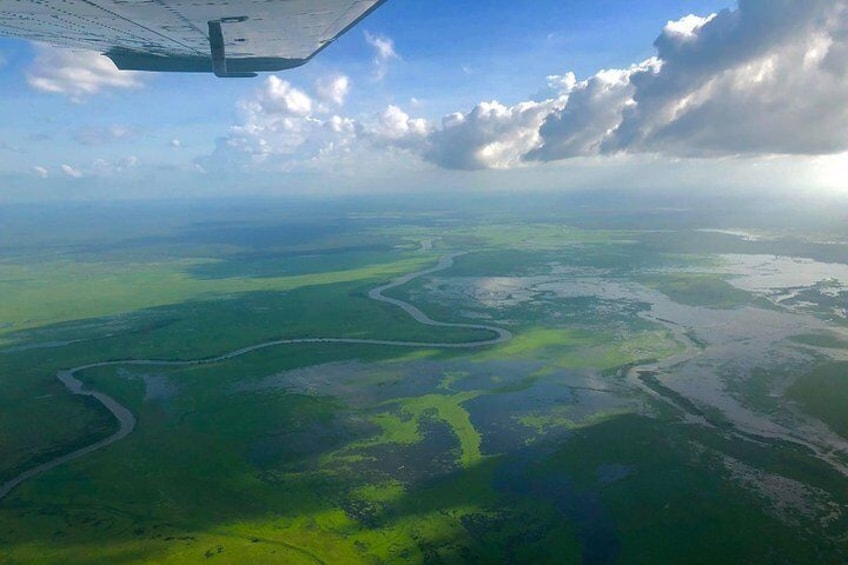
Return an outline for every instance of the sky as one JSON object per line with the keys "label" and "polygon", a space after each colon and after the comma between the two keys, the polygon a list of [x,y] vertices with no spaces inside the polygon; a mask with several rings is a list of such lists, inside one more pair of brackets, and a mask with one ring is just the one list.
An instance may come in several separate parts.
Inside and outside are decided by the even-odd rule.
{"label": "sky", "polygon": [[638,4],[624,0],[536,0],[531,3],[455,0],[390,0],[304,67],[251,79],[218,79],[211,75],[121,72],[98,53],[73,51],[0,37],[0,202],[258,195],[392,193],[439,191],[627,189],[648,191],[848,194],[848,70],[848,0],[647,0]]}

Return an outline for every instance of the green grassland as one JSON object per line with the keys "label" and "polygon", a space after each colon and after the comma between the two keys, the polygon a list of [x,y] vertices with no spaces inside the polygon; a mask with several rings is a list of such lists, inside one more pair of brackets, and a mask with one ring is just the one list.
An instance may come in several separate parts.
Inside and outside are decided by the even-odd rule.
{"label": "green grassland", "polygon": [[[592,536],[612,535],[611,542],[625,562],[659,556],[674,561],[701,555],[731,563],[758,560],[775,548],[794,561],[813,549],[810,541],[776,520],[762,516],[759,501],[721,477],[710,464],[700,465],[689,444],[702,439],[680,424],[656,422],[625,413],[604,415],[575,429],[577,434],[563,444],[529,444],[526,451],[481,457],[478,432],[463,405],[481,394],[510,394],[505,391],[442,392],[351,409],[345,398],[274,390],[234,392],[235,385],[254,382],[270,370],[291,369],[325,353],[314,346],[294,359],[280,352],[265,352],[217,366],[161,370],[181,391],[165,401],[145,401],[142,381],[119,376],[115,367],[87,371],[85,381],[119,399],[139,415],[139,429],[128,440],[24,486],[0,510],[3,520],[0,536],[13,562],[39,561],[78,563],[148,560],[169,563],[198,562],[210,554],[224,563],[250,558],[283,562],[456,561],[490,562],[508,553],[518,560],[546,560],[555,555],[579,560]],[[385,464],[398,451],[406,456],[394,460],[428,467],[410,475]],[[381,352],[369,362],[394,364],[412,361],[400,352]],[[605,466],[627,468],[628,472],[611,483],[597,477]],[[447,443],[429,436],[434,421],[445,427]],[[365,349],[334,352],[336,358],[369,357]],[[567,417],[552,413],[545,427],[567,424]],[[601,505],[609,515],[599,523],[588,521]],[[256,444],[277,452],[256,458]],[[435,464],[427,456],[430,442],[436,443]],[[709,516],[709,528],[699,528],[703,516]],[[676,531],[673,545],[661,540]],[[36,532],[51,532],[46,540]],[[379,379],[368,386],[383,387]]]}
{"label": "green grassland", "polygon": [[[795,527],[765,518],[762,501],[727,479],[717,459],[720,452],[700,444],[697,433],[683,433],[674,426],[630,416],[609,419],[581,433],[566,446],[540,465],[540,473],[564,472],[572,477],[578,490],[596,490],[596,495],[613,514],[621,550],[620,562],[645,562],[740,563],[770,561],[770,555],[779,555],[782,562],[805,563],[815,551]],[[629,470],[607,481],[599,481],[599,470],[613,462],[608,458],[614,453],[616,467]],[[749,453],[735,455],[764,464],[764,453]],[[839,526],[831,524],[835,532]]]}
{"label": "green grassland", "polygon": [[[478,309],[514,333],[511,341],[471,351],[349,344],[292,344],[264,349],[224,361],[194,366],[102,366],[77,373],[86,386],[112,396],[137,416],[137,429],[124,440],[24,483],[0,502],[0,563],[326,563],[669,562],[718,563],[845,561],[845,515],[823,523],[821,514],[787,518],[728,473],[723,457],[824,488],[837,506],[848,503],[843,478],[795,447],[730,440],[722,431],[683,424],[672,411],[624,386],[621,369],[676,354],[683,348],[668,330],[641,317],[644,303],[543,296],[503,309]],[[508,215],[471,220],[450,212],[408,214],[352,212],[339,218],[317,206],[304,211],[236,210],[229,222],[227,210],[185,212],[191,224],[169,215],[160,227],[149,218],[119,229],[113,245],[102,243],[105,227],[91,227],[89,211],[60,238],[41,234],[0,258],[4,350],[0,356],[0,479],[111,434],[116,424],[100,404],[69,394],[54,377],[57,370],[109,359],[199,360],[268,340],[307,337],[340,337],[457,343],[491,338],[487,331],[422,326],[396,307],[368,299],[369,290],[397,276],[431,267],[443,252],[464,251],[444,277],[516,277],[549,274],[553,262],[627,281],[642,271],[685,262],[670,234],[665,249],[657,237],[632,231],[583,230],[550,221],[528,222]],[[649,283],[679,303],[726,309],[750,302],[716,277],[655,276]],[[837,426],[841,366],[800,379],[789,393],[810,412]],[[436,320],[468,323],[456,305],[430,295],[426,277],[387,293],[413,303]],[[821,398],[818,380],[838,392]]]}
{"label": "green grassland", "polygon": [[748,293],[734,287],[719,277],[693,274],[676,275],[646,280],[647,285],[658,290],[676,302],[687,305],[714,308],[732,308],[752,304],[753,297]]}
{"label": "green grassland", "polygon": [[658,329],[612,334],[599,331],[538,328],[518,335],[507,344],[497,350],[492,350],[482,357],[494,359],[504,355],[511,358],[542,359],[552,367],[567,368],[591,368],[603,371],[614,368],[669,356],[679,351],[681,347],[666,330]]}
{"label": "green grassland", "polygon": [[[0,380],[4,394],[0,400],[0,428],[9,432],[0,436],[0,451],[8,455],[0,459],[0,477],[8,477],[27,464],[84,443],[96,426],[109,425],[109,415],[85,407],[82,400],[69,397],[53,376],[58,369],[104,360],[141,358],[198,359],[219,355],[250,344],[279,339],[309,337],[338,337],[388,339],[400,336],[409,341],[471,341],[491,336],[485,332],[448,328],[435,329],[416,323],[398,309],[367,299],[367,291],[397,275],[428,266],[434,261],[433,255],[414,255],[409,259],[389,259],[387,263],[366,267],[349,274],[330,273],[304,274],[275,278],[247,278],[198,281],[184,273],[182,260],[150,274],[140,265],[132,276],[124,265],[110,271],[110,264],[95,265],[87,275],[80,266],[73,267],[81,276],[70,285],[64,279],[69,273],[61,267],[52,272],[44,264],[33,267],[45,271],[38,286],[21,283],[10,302],[3,302],[3,320],[20,320],[13,327],[27,326],[26,331],[7,332],[7,344],[20,345],[81,338],[87,340],[64,347],[17,351],[0,356],[0,370],[10,378]],[[261,291],[225,293],[224,289],[262,287]],[[21,419],[46,422],[37,426],[20,426]],[[215,288],[214,294],[202,289]],[[81,318],[75,325],[73,315]]]}
{"label": "green grassland", "polygon": [[210,266],[210,261],[170,261],[166,263],[147,263],[124,265],[81,263],[66,261],[39,263],[35,265],[0,264],[0,290],[6,300],[3,312],[7,333],[87,318],[113,316],[190,301],[214,300],[247,293],[272,292],[281,293],[311,287],[367,281],[371,283],[423,268],[433,262],[433,256],[419,255],[388,262],[379,263],[346,270],[276,276],[233,276],[216,278],[201,278],[192,275],[191,270],[200,266]]}

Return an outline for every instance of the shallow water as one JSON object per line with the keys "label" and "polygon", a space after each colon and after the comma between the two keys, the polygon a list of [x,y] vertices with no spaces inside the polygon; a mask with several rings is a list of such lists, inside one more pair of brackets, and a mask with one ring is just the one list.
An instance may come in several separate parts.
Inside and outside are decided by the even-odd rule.
{"label": "shallow water", "polygon": [[141,379],[145,386],[145,391],[144,402],[165,402],[171,399],[178,394],[179,389],[168,376],[162,373],[145,373],[128,370],[120,367],[117,371],[117,376],[126,379]]}
{"label": "shallow water", "polygon": [[[514,308],[532,308],[542,304],[560,304],[548,310],[553,320],[557,317],[556,308],[568,307],[568,300],[585,298],[604,302],[610,311],[631,318],[636,312],[642,318],[666,327],[693,350],[657,365],[658,377],[664,385],[681,394],[699,406],[718,412],[741,431],[765,436],[810,441],[826,450],[833,448],[848,452],[848,443],[774,396],[775,411],[767,414],[758,411],[745,395],[753,393],[744,385],[756,369],[795,370],[800,375],[816,362],[818,353],[788,344],[788,339],[795,335],[829,331],[832,325],[797,308],[768,309],[750,306],[731,309],[716,309],[678,304],[663,294],[636,282],[598,269],[584,269],[550,263],[549,274],[523,277],[437,277],[426,282],[427,298],[456,307],[477,308],[507,317]],[[744,290],[772,298],[788,289],[803,289],[824,281],[833,281],[825,291],[838,294],[848,281],[848,265],[824,263],[807,259],[766,255],[720,255],[722,262],[714,267],[683,269],[687,272],[708,272],[728,276],[728,282]],[[511,395],[511,402],[482,398],[468,404],[481,426],[493,430],[489,447],[505,448],[524,434],[519,428],[510,429],[487,415],[490,411],[503,410],[510,414],[531,398]],[[567,401],[549,389],[543,393],[569,407],[569,417],[578,420],[615,407],[616,392],[571,391]],[[603,320],[590,318],[586,321],[603,324]],[[695,345],[684,334],[694,338],[700,346]]]}
{"label": "shallow water", "polygon": [[811,286],[821,281],[832,280],[838,281],[842,286],[848,285],[848,265],[836,263],[825,263],[806,258],[766,255],[727,254],[718,256],[723,263],[715,270],[732,275],[727,281],[741,289],[749,291],[769,294],[781,289]]}

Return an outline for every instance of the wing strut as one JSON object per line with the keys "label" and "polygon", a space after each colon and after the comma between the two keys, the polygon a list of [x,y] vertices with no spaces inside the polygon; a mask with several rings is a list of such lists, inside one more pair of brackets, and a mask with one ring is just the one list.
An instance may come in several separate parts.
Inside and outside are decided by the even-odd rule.
{"label": "wing strut", "polygon": [[258,76],[256,72],[229,73],[227,69],[227,64],[222,26],[222,24],[228,23],[241,22],[247,20],[247,17],[233,17],[231,18],[223,18],[219,20],[212,20],[208,22],[209,40],[213,70],[215,75],[222,78],[246,78]]}

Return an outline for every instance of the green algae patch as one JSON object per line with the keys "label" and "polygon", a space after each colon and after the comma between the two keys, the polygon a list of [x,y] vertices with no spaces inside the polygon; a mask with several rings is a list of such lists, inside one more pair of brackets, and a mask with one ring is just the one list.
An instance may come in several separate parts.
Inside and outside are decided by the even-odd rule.
{"label": "green algae patch", "polygon": [[361,443],[362,446],[388,443],[394,443],[408,445],[414,444],[420,442],[423,438],[419,430],[417,420],[410,418],[402,418],[397,414],[389,412],[383,412],[372,417],[371,421],[379,426],[383,433],[373,438],[365,441]]}
{"label": "green algae patch", "polygon": [[460,404],[477,397],[480,392],[465,392],[449,396],[437,394],[432,394],[410,399],[405,399],[400,402],[401,410],[405,413],[410,415],[418,421],[425,415],[431,415],[446,423],[456,436],[459,441],[460,447],[459,461],[463,467],[468,468],[483,458],[480,449],[481,437],[471,422],[468,413]]}

